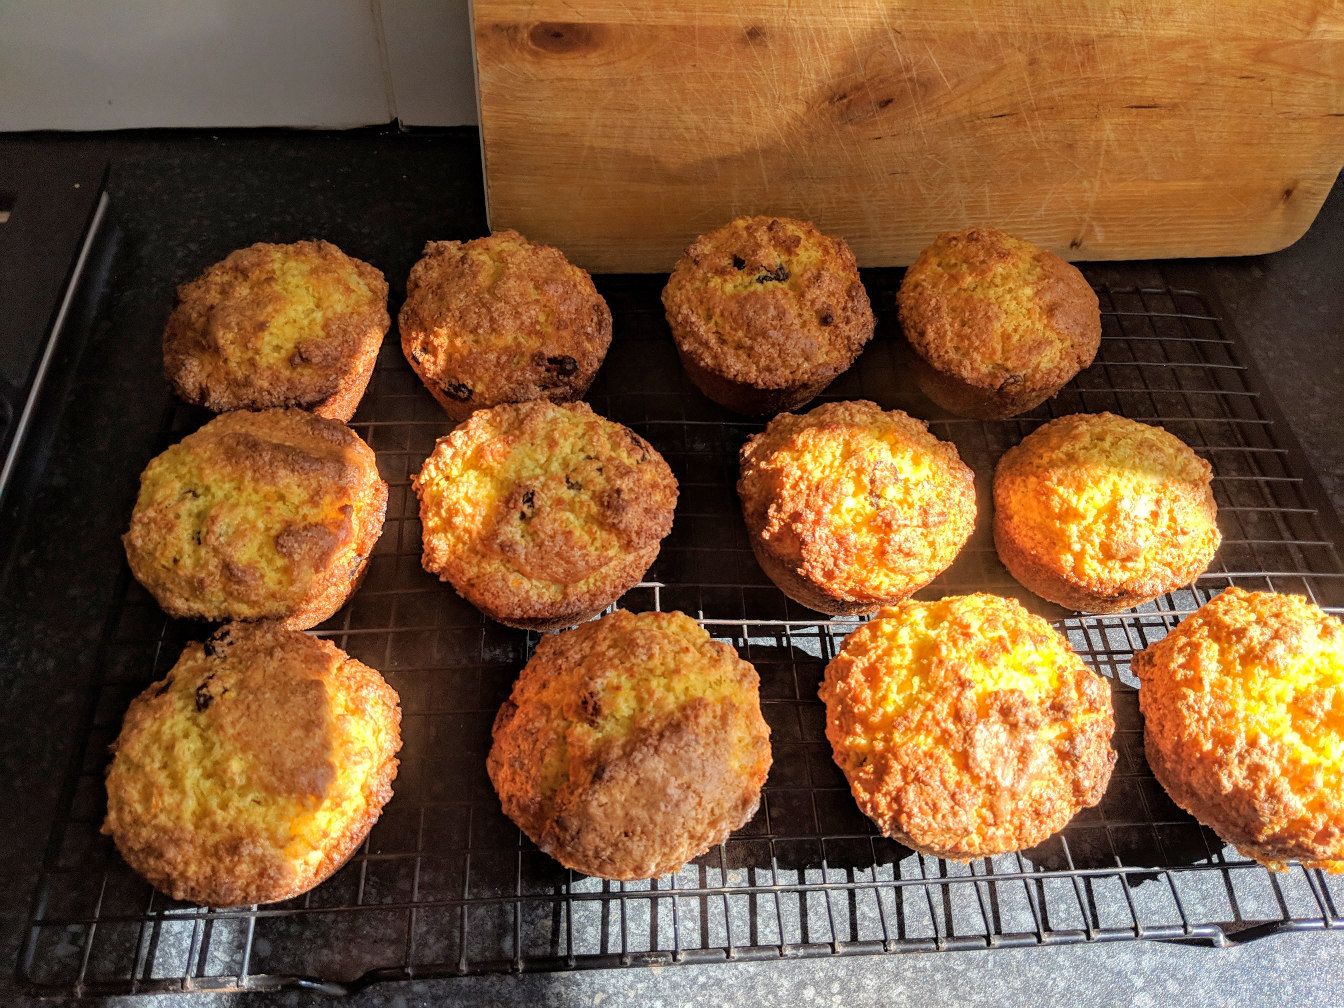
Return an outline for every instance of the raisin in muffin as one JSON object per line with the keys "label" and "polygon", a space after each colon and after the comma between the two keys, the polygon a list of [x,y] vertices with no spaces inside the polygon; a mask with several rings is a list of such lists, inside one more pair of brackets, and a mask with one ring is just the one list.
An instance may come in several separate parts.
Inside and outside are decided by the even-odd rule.
{"label": "raisin in muffin", "polygon": [[730,646],[713,640],[690,618],[678,612],[634,614],[621,610],[542,640],[495,719],[487,768],[505,811],[538,846],[568,868],[602,878],[628,880],[651,878],[673,871],[726,838],[754,815],[771,762],[769,731],[760,712],[758,675]]}
{"label": "raisin in muffin", "polygon": [[360,847],[391,795],[400,744],[399,698],[382,677],[329,642],[270,623],[227,625],[203,645],[190,643],[167,676],[133,699],[115,743],[106,778],[108,805],[104,827],[129,865],[171,898],[217,907],[274,902],[301,894],[330,876]]}
{"label": "raisin in muffin", "polygon": [[914,354],[912,363],[919,388],[936,404],[958,415],[987,420],[1025,413],[1053,395],[1093,360],[1101,342],[1098,299],[1080,271],[1054,254],[994,228],[974,227],[938,236],[906,271],[898,295],[900,321]]}
{"label": "raisin in muffin", "polygon": [[824,403],[804,415],[780,414],[741,448],[738,490],[753,550],[763,569],[781,590],[804,605],[834,615],[867,613],[910,596],[948,567],[974,531],[976,516],[974,477],[953,446],[928,433],[926,424],[898,410],[885,411],[868,401]]}
{"label": "raisin in muffin", "polygon": [[874,332],[874,317],[852,253],[843,239],[824,235],[811,223],[781,217],[744,215],[694,241],[677,263],[661,296],[669,324],[686,374],[709,399],[744,414],[771,414],[803,405],[821,392],[853,363]]}
{"label": "raisin in muffin", "polygon": [[570,263],[559,249],[530,242],[516,231],[504,230],[469,242],[429,242],[408,277],[407,298],[398,318],[404,355],[435,399],[453,420],[463,421],[476,409],[535,399],[566,403],[583,397],[604,359],[612,337],[612,313],[584,270]]}
{"label": "raisin in muffin", "polygon": [[440,440],[412,482],[420,501],[424,566],[493,619],[518,628],[546,630],[569,626],[596,615],[637,584],[657,556],[662,539],[670,532],[677,494],[677,481],[659,453],[636,433],[593,412],[586,403],[561,404],[536,400],[481,410]]}
{"label": "raisin in muffin", "polygon": [[216,412],[286,407],[305,408],[325,417],[349,421],[366,389],[390,321],[387,309],[388,287],[381,272],[325,241],[302,241],[291,244],[259,243],[233,253],[178,289],[178,303],[166,325],[163,339],[165,374],[180,398]]}

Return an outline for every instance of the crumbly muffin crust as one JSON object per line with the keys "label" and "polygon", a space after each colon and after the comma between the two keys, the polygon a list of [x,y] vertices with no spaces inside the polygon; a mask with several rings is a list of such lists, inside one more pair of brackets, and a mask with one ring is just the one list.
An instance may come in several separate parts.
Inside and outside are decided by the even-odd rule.
{"label": "crumbly muffin crust", "polygon": [[1047,399],[1092,362],[1100,345],[1100,318],[1097,297],[1079,270],[1050,252],[992,227],[975,227],[939,235],[906,271],[897,297],[901,323],[914,354],[914,372],[921,389],[933,402],[958,415],[987,419],[1003,418],[1025,412]]}
{"label": "crumbly muffin crust", "polygon": [[345,425],[299,409],[223,413],[151,461],[142,474],[137,501],[123,542],[132,572],[171,616],[211,620],[281,619],[288,628],[304,629],[320,623],[339,609],[354,590],[382,529],[388,488],[379,475],[373,450]]}
{"label": "crumbly muffin crust", "polygon": [[540,848],[568,868],[603,878],[626,880],[650,878],[671,872],[724,839],[754,816],[771,762],[769,731],[760,712],[758,674],[730,645],[712,640],[694,621],[680,612],[635,614],[619,609],[600,619],[542,639],[495,719],[487,768],[505,811]]}
{"label": "crumbly muffin crust", "polygon": [[191,643],[165,678],[147,688],[128,708],[107,772],[108,809],[103,827],[131,867],[172,898],[217,907],[273,902],[298,895],[330,876],[358,849],[389,799],[398,764],[400,713],[398,696],[379,674],[323,640],[272,623],[227,625],[204,644]]}
{"label": "crumbly muffin crust", "polygon": [[910,596],[948,567],[973,532],[976,516],[974,477],[953,446],[929,433],[926,424],[898,410],[884,411],[869,401],[824,403],[804,415],[781,414],[741,448],[738,490],[754,552],[763,569],[787,595],[809,607],[833,614],[867,613]]}
{"label": "crumbly muffin crust", "polygon": [[751,414],[773,413],[798,407],[813,398],[852,364],[874,333],[874,317],[852,252],[842,239],[824,235],[811,223],[781,217],[743,216],[699,238],[685,252],[673,270],[661,298],[686,373],[709,398],[735,411]]}
{"label": "crumbly muffin crust", "polygon": [[241,409],[300,407],[332,419],[350,420],[366,388],[390,320],[387,310],[388,286],[381,272],[325,241],[302,241],[291,244],[259,243],[233,253],[178,289],[178,303],[167,322],[163,339],[165,374],[181,399],[217,412]]}
{"label": "crumbly muffin crust", "polygon": [[1114,725],[1107,682],[1087,669],[1062,636],[1013,600],[976,593],[929,602],[906,601],[885,610],[853,632],[827,667],[820,694],[827,708],[827,736],[859,806],[885,834],[921,852],[961,860],[1026,849],[1041,842],[1065,826],[1075,813],[1100,801],[1116,758],[1111,743]]}
{"label": "crumbly muffin crust", "polygon": [[1207,569],[1220,543],[1209,463],[1165,429],[1106,413],[1070,415],[1043,425],[1005,453],[997,465],[994,482],[994,539],[1002,562],[1022,584],[1044,598],[1073,609],[1099,613],[1131,608],[1191,582]]}
{"label": "crumbly muffin crust", "polygon": [[586,271],[572,264],[554,247],[532,243],[516,231],[504,230],[469,242],[429,242],[408,277],[406,301],[398,316],[403,353],[434,398],[454,420],[465,420],[475,409],[536,399],[567,403],[583,397],[604,359],[612,337],[612,315]]}
{"label": "crumbly muffin crust", "polygon": [[1155,776],[1176,803],[1246,855],[1277,871],[1291,859],[1337,874],[1344,869],[1344,624],[1301,597],[1232,588],[1205,604],[1160,641],[1135,654],[1132,667],[1140,681],[1139,701],[1144,720],[1145,750]]}
{"label": "crumbly muffin crust", "polygon": [[411,482],[420,500],[424,565],[494,620],[516,627],[543,630],[571,626],[600,612],[637,584],[657,556],[662,540],[671,530],[678,483],[661,455],[638,434],[593,412],[586,403],[559,404],[536,400],[478,411],[439,442]]}

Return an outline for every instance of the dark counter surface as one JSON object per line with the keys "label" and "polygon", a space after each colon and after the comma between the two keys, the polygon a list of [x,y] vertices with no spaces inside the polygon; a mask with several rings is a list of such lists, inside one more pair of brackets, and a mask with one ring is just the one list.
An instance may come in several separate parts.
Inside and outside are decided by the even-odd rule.
{"label": "dark counter surface", "polygon": [[[0,771],[9,787],[10,820],[0,844],[7,885],[0,907],[0,1001],[16,1004],[12,973],[61,782],[77,740],[71,736],[81,700],[70,684],[88,680],[107,596],[125,564],[117,536],[133,502],[138,471],[124,460],[149,458],[157,449],[169,393],[160,373],[159,338],[177,286],[232,250],[256,242],[321,237],[382,268],[392,286],[394,315],[409,270],[426,240],[474,237],[486,230],[476,131],[423,133],[365,130],[342,133],[268,131],[0,136],[0,152],[41,163],[91,155],[109,160],[111,204],[120,235],[107,319],[93,333],[71,381],[65,408],[16,558],[0,591]],[[1344,936],[1336,932],[1279,936],[1236,948],[1214,949],[1140,943],[486,977],[375,986],[349,1000],[362,1004],[762,1004],[1118,1004],[1333,1004],[1344,989]],[[1344,447],[1339,436],[1344,375],[1344,184],[1339,184],[1306,237],[1280,253],[1237,259],[1087,266],[1090,276],[1163,277],[1198,270],[1206,292],[1223,302],[1227,323],[1258,365],[1336,510],[1344,512]],[[152,1004],[309,1003],[321,995],[289,991],[281,994],[160,996]]]}

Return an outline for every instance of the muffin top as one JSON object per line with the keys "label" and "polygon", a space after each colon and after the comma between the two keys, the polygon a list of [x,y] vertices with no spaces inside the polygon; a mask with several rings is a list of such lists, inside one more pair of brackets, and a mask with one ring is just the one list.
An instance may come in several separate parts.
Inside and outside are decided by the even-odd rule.
{"label": "muffin top", "polygon": [[[638,434],[593,412],[586,403],[559,404],[537,400],[478,411],[439,442],[412,483],[420,499],[424,568],[451,583],[464,597],[500,620],[543,618],[611,604],[611,590],[631,588],[649,565],[671,527],[678,485],[662,456]],[[640,562],[633,581],[627,583],[632,556]]]}
{"label": "muffin top", "polygon": [[1098,595],[1144,594],[1151,598],[1190,582],[1206,570],[1221,541],[1211,487],[1211,466],[1179,439],[1162,428],[1106,413],[1069,415],[1043,425],[1005,453],[998,463],[994,483],[996,538],[1008,538],[1037,565]]}
{"label": "muffin top", "polygon": [[[351,418],[390,322],[387,310],[388,286],[381,272],[325,241],[302,241],[291,244],[259,243],[233,253],[178,289],[178,303],[167,323],[163,339],[166,375],[180,398],[215,411],[299,406],[342,421]],[[351,382],[358,383],[348,396],[341,394]]]}
{"label": "muffin top", "polygon": [[1275,869],[1291,858],[1334,872],[1344,871],[1344,639],[1344,624],[1301,597],[1232,587],[1205,604],[1167,636],[1134,656],[1148,757],[1157,778],[1176,802],[1247,855]]}
{"label": "muffin top", "polygon": [[387,495],[372,449],[344,424],[297,409],[223,413],[152,460],[143,472],[130,527],[123,540],[132,572],[172,616],[207,619],[284,619],[296,629],[316,625],[342,604],[381,531]]}
{"label": "muffin top", "polygon": [[379,674],[323,640],[270,623],[227,625],[203,645],[190,643],[167,676],[138,695],[127,711],[107,773],[108,808],[103,832],[110,834],[130,865],[172,898],[221,907],[278,901],[306,890],[334,872],[360,844],[389,798],[398,763],[400,713],[397,695]]}
{"label": "muffin top", "polygon": [[715,641],[691,619],[680,612],[634,614],[619,609],[599,619],[542,639],[494,721],[494,742],[486,766],[507,814],[547,853],[574,870],[610,879],[650,878],[676,870],[745,823],[755,812],[771,760],[768,729],[760,713],[758,674],[730,645]]}
{"label": "muffin top", "polygon": [[429,242],[408,277],[406,301],[398,317],[403,351],[421,379],[452,418],[463,420],[474,410],[503,403],[542,399],[566,403],[583,395],[603,361],[611,340],[613,317],[586,271],[572,264],[554,247],[532,243],[516,231],[505,230],[469,242]]}
{"label": "muffin top", "polygon": [[717,375],[767,390],[836,376],[849,367],[874,332],[874,318],[851,251],[843,239],[826,236],[810,223],[774,216],[742,216],[694,241],[677,263],[661,296],[680,351]]}
{"label": "muffin top", "polygon": [[895,602],[928,583],[950,564],[973,531],[976,514],[973,472],[960,460],[955,446],[928,433],[926,424],[898,410],[883,411],[871,401],[829,402],[801,415],[781,414],[742,447],[738,488],[748,527],[768,553],[839,600],[864,603]]}
{"label": "muffin top", "polygon": [[1062,636],[1015,601],[984,593],[925,602],[907,601],[883,610],[853,633],[827,667],[820,694],[827,707],[827,736],[859,806],[887,835],[920,851],[961,860],[1030,848],[1063,827],[1076,812],[1101,800],[1115,760],[1110,692],[1105,681],[1087,669]]}

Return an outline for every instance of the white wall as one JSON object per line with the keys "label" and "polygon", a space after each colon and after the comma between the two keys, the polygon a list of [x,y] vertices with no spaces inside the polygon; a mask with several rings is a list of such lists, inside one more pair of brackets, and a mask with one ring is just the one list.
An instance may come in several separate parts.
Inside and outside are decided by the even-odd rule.
{"label": "white wall", "polygon": [[45,129],[78,130],[161,127],[289,126],[339,128],[399,121],[411,126],[448,126],[476,123],[468,0],[5,0],[0,5],[0,131]]}

